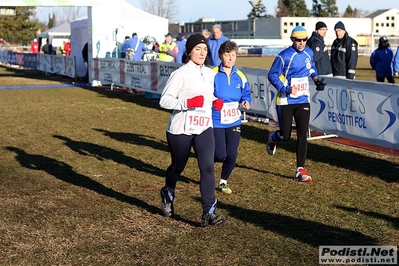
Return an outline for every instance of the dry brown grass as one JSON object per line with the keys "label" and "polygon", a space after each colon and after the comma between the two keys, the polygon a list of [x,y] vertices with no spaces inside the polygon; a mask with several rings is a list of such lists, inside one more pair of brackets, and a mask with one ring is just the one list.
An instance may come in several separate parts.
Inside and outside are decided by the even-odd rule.
{"label": "dry brown grass", "polygon": [[[224,225],[205,228],[198,227],[201,211],[196,160],[191,157],[176,191],[176,219],[167,219],[161,215],[159,191],[164,182],[164,171],[170,162],[165,136],[165,128],[170,112],[160,109],[156,101],[111,91],[107,88],[65,88],[0,91],[1,150],[0,169],[0,249],[1,265],[318,265],[318,245],[396,245],[399,241],[399,201],[399,170],[394,168],[399,162],[399,158],[336,144],[321,139],[309,142],[307,166],[315,181],[310,184],[297,183],[292,180],[295,158],[295,134],[292,141],[279,145],[275,156],[267,156],[264,146],[269,131],[274,128],[266,124],[251,122],[244,124],[238,162],[230,181],[234,193],[226,196],[218,192],[219,212],[229,218]],[[23,84],[49,84],[48,77],[33,73],[18,74],[20,79],[14,81],[15,71],[0,66],[1,86]],[[216,174],[220,173],[220,165],[216,163]]]}

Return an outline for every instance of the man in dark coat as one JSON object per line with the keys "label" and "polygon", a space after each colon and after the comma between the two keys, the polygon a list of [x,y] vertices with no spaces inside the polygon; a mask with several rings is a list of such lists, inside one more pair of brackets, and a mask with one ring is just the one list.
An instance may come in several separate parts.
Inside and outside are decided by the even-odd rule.
{"label": "man in dark coat", "polygon": [[307,42],[307,46],[311,48],[314,54],[314,61],[319,75],[323,75],[332,76],[332,71],[328,49],[324,42],[324,38],[327,32],[327,25],[323,22],[320,21],[316,23],[315,30],[310,37]]}
{"label": "man in dark coat", "polygon": [[334,41],[331,48],[331,60],[332,72],[334,77],[350,79],[355,79],[357,60],[358,62],[358,44],[356,40],[349,36],[347,32],[343,23],[340,20],[334,27],[335,33],[337,38]]}

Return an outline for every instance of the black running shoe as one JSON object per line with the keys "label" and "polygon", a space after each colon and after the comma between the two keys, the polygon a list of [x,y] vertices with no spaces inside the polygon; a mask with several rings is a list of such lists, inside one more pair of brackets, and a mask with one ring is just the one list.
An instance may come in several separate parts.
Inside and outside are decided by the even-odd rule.
{"label": "black running shoe", "polygon": [[201,226],[204,227],[208,226],[209,225],[217,225],[222,223],[225,221],[225,217],[222,215],[218,215],[215,213],[208,213],[202,216]]}
{"label": "black running shoe", "polygon": [[174,213],[173,200],[174,202],[174,191],[165,186],[166,187],[162,187],[160,191],[161,199],[161,209],[165,217],[171,217]]}

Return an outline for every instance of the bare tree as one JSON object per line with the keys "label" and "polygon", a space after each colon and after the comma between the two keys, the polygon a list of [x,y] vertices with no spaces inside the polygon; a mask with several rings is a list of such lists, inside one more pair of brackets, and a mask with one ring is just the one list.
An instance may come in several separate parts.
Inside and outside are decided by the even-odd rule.
{"label": "bare tree", "polygon": [[55,25],[53,26],[59,25],[65,22],[69,22],[79,18],[85,15],[87,15],[87,7],[80,7],[77,6],[73,7],[44,7],[36,8],[39,10],[36,15],[36,18],[43,20],[46,24],[50,22],[51,17],[55,18],[55,21],[51,22]]}
{"label": "bare tree", "polygon": [[83,16],[83,15],[87,15],[87,7],[79,7],[75,6],[73,7],[59,7],[54,9],[54,13],[56,14],[56,21],[57,25],[67,22],[70,22],[79,18]]}
{"label": "bare tree", "polygon": [[140,0],[140,4],[143,10],[149,13],[162,17],[169,19],[169,21],[176,19],[179,12],[179,0]]}

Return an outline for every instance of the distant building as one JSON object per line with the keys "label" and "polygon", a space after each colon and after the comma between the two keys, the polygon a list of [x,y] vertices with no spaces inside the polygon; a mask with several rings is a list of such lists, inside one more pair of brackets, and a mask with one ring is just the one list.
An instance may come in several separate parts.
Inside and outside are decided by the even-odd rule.
{"label": "distant building", "polygon": [[[392,47],[395,49],[399,46],[399,9],[395,8],[378,10],[363,18],[329,17],[293,17],[271,18],[260,18],[252,20],[221,21],[206,19],[201,19],[195,22],[184,22],[178,23],[178,32],[183,32],[188,36],[194,33],[200,33],[204,28],[211,29],[214,24],[220,24],[223,30],[223,34],[231,39],[264,39],[264,44],[268,44],[267,40],[274,39],[273,46],[277,40],[281,40],[281,44],[285,45],[290,42],[290,35],[293,28],[300,25],[307,29],[309,36],[315,29],[315,25],[318,21],[322,21],[328,25],[328,31],[325,40],[327,46],[330,46],[335,38],[334,25],[339,21],[343,22],[349,35],[357,40],[360,47],[359,51],[369,55],[378,45],[378,39],[382,36],[387,36]],[[176,24],[173,29],[176,31]]]}

